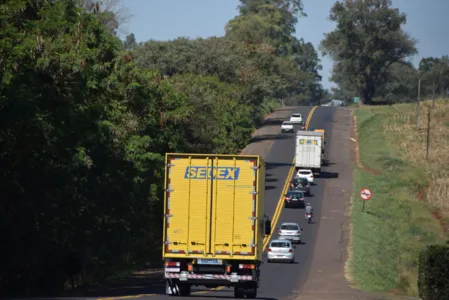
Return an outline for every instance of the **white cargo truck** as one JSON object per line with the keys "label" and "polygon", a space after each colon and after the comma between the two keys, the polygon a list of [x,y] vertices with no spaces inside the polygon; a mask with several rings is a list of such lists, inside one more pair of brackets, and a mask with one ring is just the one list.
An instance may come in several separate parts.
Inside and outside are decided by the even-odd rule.
{"label": "white cargo truck", "polygon": [[307,131],[297,131],[296,138],[295,161],[295,165],[296,169],[311,169],[313,173],[321,173],[322,159],[323,159],[322,155],[323,135],[321,132]]}

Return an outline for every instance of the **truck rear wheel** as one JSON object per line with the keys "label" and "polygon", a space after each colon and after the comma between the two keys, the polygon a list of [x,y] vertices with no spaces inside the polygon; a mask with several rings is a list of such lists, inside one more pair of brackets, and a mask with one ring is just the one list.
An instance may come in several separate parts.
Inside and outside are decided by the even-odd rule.
{"label": "truck rear wheel", "polygon": [[245,294],[245,289],[240,286],[235,286],[234,289],[234,298],[244,298]]}
{"label": "truck rear wheel", "polygon": [[246,298],[250,298],[253,299],[257,297],[257,283],[253,282],[252,282],[245,286],[244,293]]}
{"label": "truck rear wheel", "polygon": [[179,295],[182,297],[189,297],[191,294],[191,286],[189,285],[181,285],[179,288]]}

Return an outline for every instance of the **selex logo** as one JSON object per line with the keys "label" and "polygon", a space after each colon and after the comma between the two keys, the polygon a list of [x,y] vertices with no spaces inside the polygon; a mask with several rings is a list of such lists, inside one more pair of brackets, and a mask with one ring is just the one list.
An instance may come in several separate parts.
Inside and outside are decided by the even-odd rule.
{"label": "selex logo", "polygon": [[186,169],[184,179],[193,179],[204,180],[208,179],[221,180],[238,180],[240,171],[239,167],[233,168],[235,167],[216,167],[194,166],[187,166]]}

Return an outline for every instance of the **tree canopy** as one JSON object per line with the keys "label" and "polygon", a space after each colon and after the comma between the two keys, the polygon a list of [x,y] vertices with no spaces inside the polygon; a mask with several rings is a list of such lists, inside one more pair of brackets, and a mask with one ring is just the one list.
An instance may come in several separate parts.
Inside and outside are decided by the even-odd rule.
{"label": "tree canopy", "polygon": [[93,1],[5,0],[0,6],[0,173],[0,233],[2,241],[0,277],[0,294],[28,294],[62,290],[71,275],[79,275],[80,282],[95,281],[146,262],[160,262],[164,157],[165,152],[237,153],[250,141],[251,133],[267,113],[282,102],[296,104],[311,100],[318,101],[322,91],[319,74],[320,62],[313,46],[292,36],[296,18],[301,15],[302,6],[300,1],[242,1],[241,14],[227,24],[225,36],[193,40],[182,37],[172,41],[150,41],[138,44],[134,36],[130,34],[123,43],[116,36],[119,11],[103,6],[114,1],[101,1],[93,6]]}
{"label": "tree canopy", "polygon": [[406,21],[406,15],[391,7],[391,0],[345,0],[336,2],[331,9],[329,19],[337,23],[336,30],[326,34],[321,44],[321,49],[324,55],[329,55],[334,61],[332,80],[345,90],[360,96],[362,103],[369,104],[375,95],[377,89],[387,82],[388,72],[393,64],[402,62],[410,56],[416,53],[415,42],[408,34],[403,31],[402,26]]}

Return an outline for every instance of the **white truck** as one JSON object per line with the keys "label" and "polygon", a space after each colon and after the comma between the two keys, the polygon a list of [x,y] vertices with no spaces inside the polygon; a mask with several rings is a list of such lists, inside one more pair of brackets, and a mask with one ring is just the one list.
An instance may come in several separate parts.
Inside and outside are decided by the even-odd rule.
{"label": "white truck", "polygon": [[321,132],[307,131],[297,131],[296,138],[295,161],[295,165],[296,169],[311,169],[313,173],[320,173],[321,171],[322,161],[323,157],[322,156],[323,135]]}

